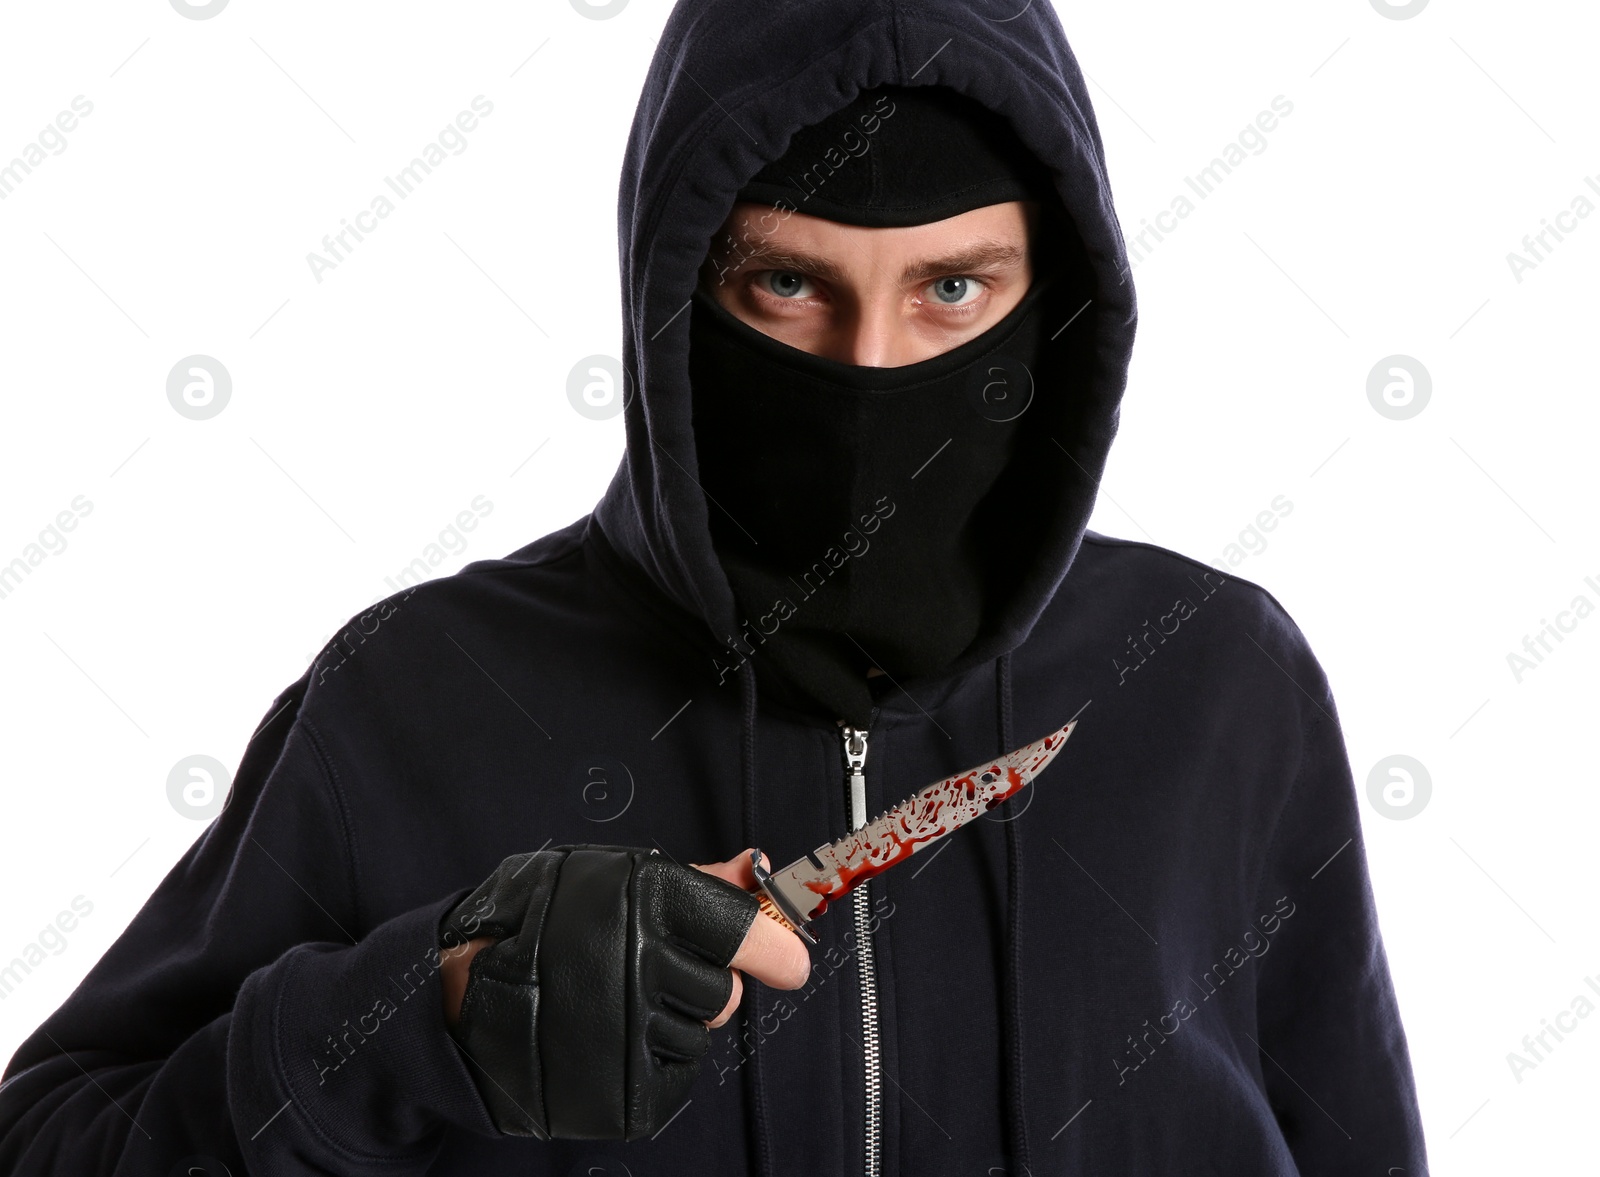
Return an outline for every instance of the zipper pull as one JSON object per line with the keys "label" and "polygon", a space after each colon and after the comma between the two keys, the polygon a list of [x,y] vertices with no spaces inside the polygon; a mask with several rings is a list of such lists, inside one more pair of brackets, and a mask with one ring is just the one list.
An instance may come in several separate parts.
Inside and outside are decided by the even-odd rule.
{"label": "zipper pull", "polygon": [[840,720],[845,764],[849,775],[851,814],[851,830],[858,830],[867,824],[865,765],[868,735],[866,731],[845,724]]}

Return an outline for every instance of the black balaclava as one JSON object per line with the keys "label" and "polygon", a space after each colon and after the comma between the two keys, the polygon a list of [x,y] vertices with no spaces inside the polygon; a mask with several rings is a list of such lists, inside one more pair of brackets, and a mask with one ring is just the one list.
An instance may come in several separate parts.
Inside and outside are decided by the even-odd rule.
{"label": "black balaclava", "polygon": [[713,543],[746,623],[730,640],[729,660],[766,659],[805,694],[851,725],[867,727],[876,694],[905,679],[935,672],[963,652],[1007,587],[1002,555],[985,540],[1003,532],[996,483],[1015,450],[1043,343],[1067,318],[1058,312],[1065,282],[1046,265],[1065,220],[1050,175],[1000,116],[956,91],[937,86],[870,89],[820,123],[796,132],[785,155],[759,172],[736,199],[771,204],[778,210],[749,224],[777,224],[784,209],[869,227],[917,225],[1008,200],[1040,201],[1033,282],[1018,305],[985,332],[930,359],[895,367],[863,367],[820,357],[766,335],[723,308],[706,287],[718,279],[712,268],[692,297],[690,367],[699,475],[707,499]]}

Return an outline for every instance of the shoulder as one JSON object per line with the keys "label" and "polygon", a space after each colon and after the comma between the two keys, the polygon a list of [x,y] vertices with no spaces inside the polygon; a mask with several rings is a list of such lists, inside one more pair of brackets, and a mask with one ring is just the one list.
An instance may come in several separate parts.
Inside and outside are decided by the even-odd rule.
{"label": "shoulder", "polygon": [[582,539],[589,517],[585,516],[502,557],[475,560],[451,574],[404,585],[346,618],[315,658],[308,674],[306,705],[314,708],[317,703],[342,711],[348,700],[340,699],[349,689],[367,690],[399,674],[409,678],[436,662],[439,652],[466,641],[475,647],[503,639],[514,630],[525,636],[539,629],[541,616],[559,617],[566,597],[581,601],[585,576]]}
{"label": "shoulder", "polygon": [[464,580],[506,578],[540,570],[555,571],[581,563],[583,538],[592,516],[586,515],[565,526],[549,533],[503,557],[477,560],[464,565],[454,576],[428,583],[444,584],[460,578]]}
{"label": "shoulder", "polygon": [[1246,660],[1264,658],[1318,699],[1327,693],[1327,682],[1306,635],[1279,599],[1263,585],[1235,574],[1230,568],[1209,564],[1157,544],[1086,531],[1077,557],[1062,587],[1069,593],[1065,604],[1109,630],[1132,630],[1145,625],[1170,636],[1178,627],[1206,631],[1215,650]]}
{"label": "shoulder", "polygon": [[1257,620],[1299,630],[1286,609],[1265,586],[1239,576],[1225,566],[1208,564],[1177,551],[1152,543],[1109,536],[1086,530],[1072,575],[1081,575],[1081,583],[1103,590],[1115,587],[1127,589],[1145,588],[1158,592],[1163,588],[1188,586],[1205,595],[1227,587],[1230,591],[1218,600],[1234,618]]}

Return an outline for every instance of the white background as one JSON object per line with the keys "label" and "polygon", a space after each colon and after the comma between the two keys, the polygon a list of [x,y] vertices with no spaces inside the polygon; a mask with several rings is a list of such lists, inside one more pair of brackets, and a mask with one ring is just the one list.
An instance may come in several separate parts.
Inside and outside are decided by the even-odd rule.
{"label": "white background", "polygon": [[[494,509],[435,572],[507,552],[588,512],[621,456],[622,420],[588,421],[567,403],[566,376],[580,357],[620,351],[615,188],[634,103],[669,4],[635,0],[610,20],[586,19],[563,0],[452,6],[235,2],[207,21],[146,3],[8,6],[0,24],[0,162],[19,152],[81,94],[94,109],[0,204],[0,564],[11,561],[80,494],[93,510],[0,606],[5,793],[0,835],[0,964],[19,954],[79,894],[94,910],[0,1005],[0,1058],[63,1000],[203,827],[168,804],[167,773],[182,757],[206,753],[232,768],[269,704],[342,621],[366,606],[480,494]],[[1586,219],[1518,282],[1506,258],[1600,176],[1592,5],[1435,3],[1410,20],[1385,19],[1365,0],[1284,6],[1058,3],[1097,106],[1119,213],[1130,238],[1280,94],[1294,112],[1134,270],[1142,315],[1122,421],[1093,527],[1215,561],[1276,495],[1294,508],[1235,571],[1272,591],[1307,632],[1333,683],[1359,788],[1384,756],[1414,756],[1432,777],[1432,800],[1407,821],[1362,802],[1373,879],[1437,1173],[1595,1172],[1592,1123],[1600,1082],[1600,1016],[1589,1017],[1518,1081],[1506,1057],[1600,977],[1594,731],[1600,615],[1584,619],[1519,683],[1506,657],[1581,594],[1600,607],[1594,448],[1599,415],[1592,345],[1600,215]],[[305,260],[480,94],[494,113],[320,283]],[[218,358],[233,376],[232,400],[213,420],[186,420],[166,400],[168,370],[196,352]],[[1432,376],[1432,400],[1411,420],[1388,420],[1368,403],[1367,373],[1393,353],[1415,357]]]}

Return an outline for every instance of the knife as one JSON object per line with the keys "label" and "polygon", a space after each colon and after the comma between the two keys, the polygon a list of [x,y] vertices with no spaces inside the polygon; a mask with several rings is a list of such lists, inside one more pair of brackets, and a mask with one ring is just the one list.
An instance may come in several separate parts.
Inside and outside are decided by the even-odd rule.
{"label": "knife", "polygon": [[806,926],[856,887],[933,844],[1020,791],[1049,765],[1074,730],[1076,719],[1061,728],[1007,754],[927,785],[877,818],[833,842],[825,844],[777,871],[763,869],[759,847],[751,851],[752,867],[758,887],[761,911],[810,943],[818,943]]}

